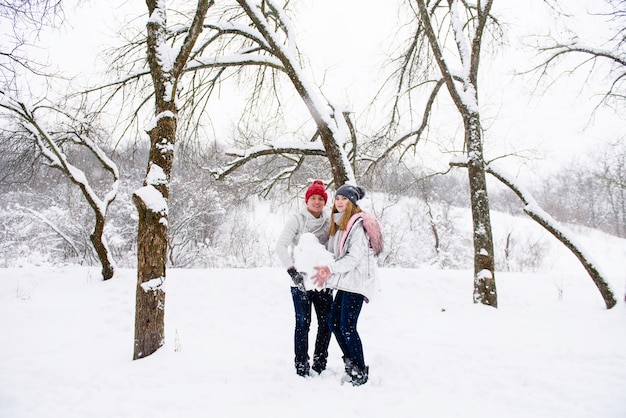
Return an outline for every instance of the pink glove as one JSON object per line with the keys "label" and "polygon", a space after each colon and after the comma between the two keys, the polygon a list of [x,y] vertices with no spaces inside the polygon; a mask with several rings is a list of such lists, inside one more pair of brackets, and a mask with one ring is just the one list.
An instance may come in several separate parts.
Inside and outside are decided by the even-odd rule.
{"label": "pink glove", "polygon": [[326,266],[313,266],[316,271],[316,272],[311,278],[314,284],[319,287],[323,287],[330,276],[331,274],[330,269]]}

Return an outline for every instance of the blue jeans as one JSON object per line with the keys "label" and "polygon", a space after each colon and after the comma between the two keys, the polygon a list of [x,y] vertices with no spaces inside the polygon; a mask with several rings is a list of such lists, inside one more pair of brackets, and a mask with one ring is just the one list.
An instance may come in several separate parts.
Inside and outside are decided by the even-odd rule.
{"label": "blue jeans", "polygon": [[321,364],[325,368],[328,355],[328,348],[331,337],[331,332],[328,326],[328,320],[331,307],[333,301],[332,294],[329,290],[321,291],[310,291],[304,292],[293,286],[291,290],[295,313],[295,325],[294,342],[295,362],[296,366],[307,364],[309,359],[308,352],[308,338],[311,320],[311,307],[314,306],[317,318],[318,327],[314,351],[314,364]]}
{"label": "blue jeans", "polygon": [[364,296],[359,294],[339,290],[336,295],[332,305],[329,320],[329,327],[333,332],[342,351],[344,356],[344,361],[348,359],[362,370],[365,366],[362,343],[359,335],[357,331],[357,324],[364,300]]}

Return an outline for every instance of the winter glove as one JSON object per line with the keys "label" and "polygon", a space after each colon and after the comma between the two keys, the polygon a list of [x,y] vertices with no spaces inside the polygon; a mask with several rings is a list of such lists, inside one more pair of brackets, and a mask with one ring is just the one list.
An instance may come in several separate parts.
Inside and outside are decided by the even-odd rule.
{"label": "winter glove", "polygon": [[304,278],[303,274],[299,272],[293,267],[292,267],[287,270],[287,271],[291,277],[293,282],[300,291],[306,292],[306,290],[304,286]]}

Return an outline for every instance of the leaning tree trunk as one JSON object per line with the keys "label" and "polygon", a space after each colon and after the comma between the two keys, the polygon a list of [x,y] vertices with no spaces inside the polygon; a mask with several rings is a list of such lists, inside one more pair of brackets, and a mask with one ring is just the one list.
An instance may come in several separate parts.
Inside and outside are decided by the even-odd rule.
{"label": "leaning tree trunk", "polygon": [[473,225],[474,263],[474,291],[473,296],[474,302],[497,307],[497,296],[495,279],[494,256],[489,204],[486,181],[485,166],[483,155],[482,137],[478,113],[470,113],[464,120],[468,159],[467,161]]}
{"label": "leaning tree trunk", "polygon": [[520,198],[525,205],[524,212],[547,230],[573,253],[581,263],[595,284],[604,300],[607,309],[614,307],[617,302],[614,294],[605,278],[593,261],[582,251],[581,246],[573,241],[562,229],[558,227],[558,223],[549,215],[540,209],[530,194],[517,185],[510,179],[506,175],[490,166],[487,166],[487,171],[506,185]]}

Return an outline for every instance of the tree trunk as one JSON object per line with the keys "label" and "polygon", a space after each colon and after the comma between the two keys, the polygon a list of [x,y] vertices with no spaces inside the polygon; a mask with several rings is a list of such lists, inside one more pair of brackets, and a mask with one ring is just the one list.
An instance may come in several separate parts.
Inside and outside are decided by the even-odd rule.
{"label": "tree trunk", "polygon": [[95,209],[96,217],[96,221],[93,232],[90,236],[90,239],[102,266],[102,272],[103,280],[107,280],[113,277],[114,273],[114,264],[110,256],[110,253],[105,240],[104,236],[105,216]]}
{"label": "tree trunk", "polygon": [[534,198],[531,197],[528,192],[524,191],[519,187],[510,179],[498,170],[488,166],[487,171],[506,185],[519,197],[526,206],[524,210],[530,217],[542,226],[561,242],[576,256],[590,276],[603,298],[607,309],[614,307],[617,302],[615,297],[608,283],[593,262],[584,254],[579,245],[574,243],[564,232],[557,227],[557,222],[552,219],[549,215],[535,205]]}
{"label": "tree trunk", "polygon": [[174,103],[157,100],[159,108],[169,108],[157,114],[157,124],[149,133],[151,143],[147,174],[144,187],[134,194],[133,199],[139,213],[138,238],[138,278],[136,292],[135,342],[134,359],[150,355],[164,344],[164,322],[165,292],[161,287],[166,275],[167,240],[168,236],[168,212],[169,184],[174,154],[174,146],[176,138],[176,112]]}
{"label": "tree trunk", "polygon": [[166,30],[166,12],[156,1],[147,1],[150,17],[147,27],[148,36],[147,41],[148,45],[147,58],[153,82],[155,102],[155,122],[153,128],[148,132],[150,139],[150,148],[147,171],[143,187],[134,193],[133,200],[139,214],[138,227],[137,256],[138,256],[135,319],[134,359],[138,359],[152,354],[164,344],[164,323],[165,293],[161,285],[165,281],[168,226],[168,212],[169,182],[171,171],[176,131],[176,110],[171,89],[174,83],[169,84],[170,92],[166,87],[171,76],[163,65],[159,50],[164,42]]}
{"label": "tree trunk", "polygon": [[167,228],[166,223],[161,222],[162,218],[161,213],[156,213],[145,204],[144,200],[135,195],[133,199],[139,213],[138,238],[138,277],[136,291],[135,327],[134,351],[133,360],[150,355],[164,344],[164,320],[165,292],[158,286],[153,287],[148,284],[153,280],[155,284],[162,283],[166,277],[165,266],[165,253],[167,246]]}
{"label": "tree trunk", "polygon": [[494,256],[489,204],[486,182],[485,167],[483,156],[482,137],[479,118],[477,113],[470,113],[464,120],[468,159],[468,172],[473,223],[474,265],[474,291],[473,298],[475,302],[497,307],[497,296],[495,279]]}
{"label": "tree trunk", "polygon": [[[114,263],[104,237],[104,229],[108,207],[116,197],[118,188],[119,174],[115,163],[109,159],[96,143],[87,136],[83,137],[75,132],[67,133],[52,133],[40,125],[39,121],[33,110],[21,102],[9,96],[4,92],[0,92],[3,99],[0,103],[0,108],[5,109],[18,116],[31,137],[35,146],[50,166],[58,169],[74,183],[79,187],[85,199],[94,212],[95,220],[94,230],[90,238],[102,267],[103,280],[108,280],[114,276]],[[91,186],[84,172],[72,164],[58,142],[65,142],[69,139],[84,146],[99,160],[104,169],[110,173],[113,178],[113,184],[104,199],[100,199]],[[35,216],[49,225],[67,241],[78,255],[78,251],[72,243],[51,223],[34,211],[28,210]],[[69,124],[76,123],[73,119]],[[64,113],[60,109],[58,113]]]}
{"label": "tree trunk", "polygon": [[[436,61],[451,97],[463,119],[471,204],[473,224],[474,264],[474,302],[497,307],[497,295],[495,282],[493,245],[483,152],[483,140],[478,109],[478,91],[477,80],[482,34],[493,0],[488,0],[477,7],[475,36],[469,43],[459,25],[450,25],[458,48],[459,58],[465,67],[460,76],[454,76],[444,57],[444,50],[440,45],[432,23],[435,19],[424,0],[418,0],[417,5],[425,33]],[[452,21],[460,19],[455,2],[449,1],[448,5]]]}
{"label": "tree trunk", "polygon": [[168,205],[170,181],[176,140],[178,111],[176,102],[179,92],[178,84],[195,43],[202,31],[202,27],[207,11],[210,6],[208,0],[198,0],[197,8],[191,25],[175,59],[171,62],[168,53],[172,49],[167,38],[167,26],[165,2],[154,0],[146,0],[150,17],[147,24],[147,59],[153,84],[155,103],[155,118],[148,133],[150,138],[150,148],[147,172],[143,187],[134,193],[133,199],[139,215],[137,248],[138,256],[138,274],[136,296],[134,360],[155,353],[164,343],[164,324],[165,292],[162,287],[166,277],[166,267],[168,236]]}

